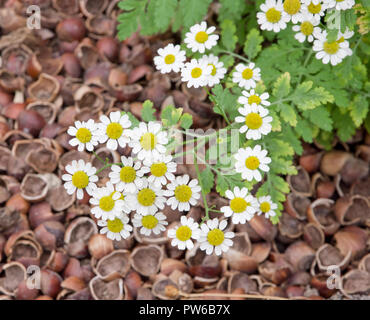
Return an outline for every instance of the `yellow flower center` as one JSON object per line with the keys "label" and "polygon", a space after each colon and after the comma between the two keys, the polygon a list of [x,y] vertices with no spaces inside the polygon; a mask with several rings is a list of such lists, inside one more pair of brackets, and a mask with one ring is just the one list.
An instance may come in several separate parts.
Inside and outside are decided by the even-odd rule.
{"label": "yellow flower center", "polygon": [[118,232],[122,231],[123,227],[124,226],[122,220],[118,218],[113,219],[115,220],[108,220],[107,222],[107,226],[108,230],[114,233],[120,233]]}
{"label": "yellow flower center", "polygon": [[175,188],[175,198],[180,202],[188,202],[190,199],[192,195],[192,191],[190,187],[187,185],[180,185]]}
{"label": "yellow flower center", "polygon": [[142,218],[142,223],[143,227],[147,228],[148,229],[152,229],[156,227],[158,223],[158,219],[152,215],[147,215]]}
{"label": "yellow flower center", "polygon": [[210,64],[208,65],[212,66],[212,70],[211,75],[214,76],[216,75],[217,70],[214,64]]}
{"label": "yellow flower center", "polygon": [[127,167],[123,167],[120,172],[120,180],[125,183],[132,183],[136,178],[136,172],[134,168],[129,166],[125,166]]}
{"label": "yellow flower center", "polygon": [[326,41],[327,42],[325,42],[323,47],[325,52],[331,55],[336,53],[339,49],[339,45],[337,41],[335,41],[331,43],[330,43]]}
{"label": "yellow flower center", "polygon": [[217,246],[223,243],[224,239],[224,234],[221,230],[216,228],[208,232],[207,239],[210,244],[214,246]]}
{"label": "yellow flower center", "polygon": [[145,189],[140,190],[137,196],[138,201],[141,205],[146,206],[150,206],[154,204],[156,196],[154,191],[148,188],[143,188]]}
{"label": "yellow flower center", "polygon": [[344,41],[344,37],[343,36],[337,40],[337,43],[342,43]]}
{"label": "yellow flower center", "polygon": [[343,0],[336,0],[336,2],[341,2],[345,0]]}
{"label": "yellow flower center", "polygon": [[249,69],[251,68],[246,68],[242,73],[242,77],[246,80],[248,80],[252,78],[253,76],[253,70]]}
{"label": "yellow flower center", "polygon": [[269,203],[267,202],[262,202],[260,205],[260,210],[264,213],[265,213],[269,212],[271,207]]}
{"label": "yellow flower center", "polygon": [[195,39],[198,43],[205,43],[208,39],[208,35],[205,31],[201,31],[196,34]]}
{"label": "yellow flower center", "polygon": [[202,74],[202,69],[198,67],[197,67],[193,69],[192,68],[191,74],[192,78],[199,78]]}
{"label": "yellow flower center", "polygon": [[308,7],[308,11],[313,14],[317,14],[320,13],[321,9],[321,5],[319,2],[316,6],[312,1]]}
{"label": "yellow flower center", "polygon": [[300,29],[303,35],[308,36],[312,34],[313,30],[313,25],[308,21],[306,21],[301,24]]}
{"label": "yellow flower center", "polygon": [[177,229],[176,234],[176,236],[178,240],[182,241],[186,241],[190,239],[192,235],[192,231],[190,227],[186,226],[181,226]]}
{"label": "yellow flower center", "polygon": [[259,96],[255,95],[251,95],[248,99],[248,104],[253,105],[251,104],[256,103],[258,106],[261,102],[261,98]]}
{"label": "yellow flower center", "polygon": [[157,177],[160,177],[164,175],[167,171],[167,167],[165,163],[161,162],[160,163],[156,163],[152,164],[150,169],[152,174]]}
{"label": "yellow flower center", "polygon": [[259,167],[260,163],[259,159],[255,156],[252,156],[248,157],[245,161],[245,165],[248,169],[252,170],[256,170]]}
{"label": "yellow flower center", "polygon": [[238,213],[244,212],[246,209],[248,205],[247,201],[240,197],[236,197],[230,201],[230,208],[231,208],[233,212]]}
{"label": "yellow flower center", "polygon": [[254,112],[250,113],[245,117],[245,123],[250,129],[255,130],[261,127],[262,123],[263,122],[261,116],[257,113],[252,113]]}
{"label": "yellow flower center", "polygon": [[143,134],[140,140],[140,143],[143,149],[148,151],[149,150],[153,150],[155,147],[157,143],[157,137],[152,133],[148,133],[150,132]]}
{"label": "yellow flower center", "polygon": [[280,21],[281,17],[281,12],[275,9],[275,8],[271,8],[266,11],[266,18],[268,22],[272,23],[276,23]]}
{"label": "yellow flower center", "polygon": [[301,7],[301,5],[300,0],[285,0],[283,5],[285,12],[286,12],[291,15],[298,13]]}
{"label": "yellow flower center", "polygon": [[85,128],[81,128],[77,130],[76,137],[80,142],[85,143],[89,142],[91,139],[92,135],[89,129]]}
{"label": "yellow flower center", "polygon": [[103,211],[107,211],[107,212],[111,211],[114,207],[115,202],[112,198],[111,196],[103,196],[99,201],[99,206]]}
{"label": "yellow flower center", "polygon": [[72,183],[76,188],[81,189],[85,188],[88,184],[89,182],[89,178],[87,174],[83,171],[77,171],[73,174],[72,179]]}
{"label": "yellow flower center", "polygon": [[175,61],[175,56],[173,54],[169,54],[165,56],[164,61],[166,64],[173,64]]}
{"label": "yellow flower center", "polygon": [[110,139],[115,139],[113,140],[120,138],[122,134],[123,130],[122,126],[118,123],[110,123],[107,127],[106,131],[107,135]]}

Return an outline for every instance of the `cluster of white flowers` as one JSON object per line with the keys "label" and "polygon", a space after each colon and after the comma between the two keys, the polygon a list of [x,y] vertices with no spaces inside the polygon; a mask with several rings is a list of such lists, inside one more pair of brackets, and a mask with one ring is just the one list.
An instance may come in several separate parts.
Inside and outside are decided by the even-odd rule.
{"label": "cluster of white flowers", "polygon": [[313,49],[316,53],[316,58],[320,60],[325,64],[330,62],[333,66],[339,63],[346,57],[352,55],[352,51],[349,47],[349,42],[345,40],[352,37],[354,33],[347,30],[343,33],[339,32],[335,41],[329,42],[327,38],[328,36],[327,32],[319,27],[321,17],[329,10],[345,10],[350,9],[356,4],[354,0],[275,0],[268,0],[260,6],[261,12],[257,12],[257,19],[261,29],[276,32],[285,29],[290,21],[294,24],[292,28],[296,33],[295,38],[302,43],[307,40],[308,42],[313,43]]}

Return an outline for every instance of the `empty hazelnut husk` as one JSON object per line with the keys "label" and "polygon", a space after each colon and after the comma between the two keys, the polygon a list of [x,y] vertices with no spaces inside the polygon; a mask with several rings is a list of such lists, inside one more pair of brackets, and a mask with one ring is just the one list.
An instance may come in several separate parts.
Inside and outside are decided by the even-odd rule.
{"label": "empty hazelnut husk", "polygon": [[363,224],[370,218],[370,203],[367,198],[360,195],[356,195],[352,196],[345,196],[340,198],[336,201],[334,209],[337,219],[342,225]]}
{"label": "empty hazelnut husk", "polygon": [[33,202],[37,202],[42,200],[46,197],[48,190],[47,180],[41,175],[39,174],[28,173],[23,179],[20,188],[21,192],[21,196],[28,201]]}
{"label": "empty hazelnut husk", "polygon": [[87,86],[82,86],[75,92],[74,97],[78,109],[81,110],[87,107],[93,112],[96,112],[102,109],[104,105],[104,101],[102,96],[99,93]]}
{"label": "empty hazelnut husk", "polygon": [[58,160],[59,156],[57,152],[51,148],[45,147],[43,147],[35,151],[30,151],[27,156],[25,160],[27,164],[37,172],[40,173],[52,172],[56,169],[58,162]]}
{"label": "empty hazelnut husk", "polygon": [[148,246],[137,247],[132,251],[131,258],[131,264],[133,268],[143,276],[150,276],[155,274],[159,271],[161,263],[163,259],[164,253],[162,248],[156,245],[146,245]]}
{"label": "empty hazelnut husk", "polygon": [[303,237],[306,243],[312,247],[313,249],[317,249],[324,244],[325,240],[325,235],[322,229],[318,225],[311,223],[309,223],[304,226],[303,231]]}
{"label": "empty hazelnut husk", "polygon": [[164,277],[160,279],[156,281],[155,281],[152,287],[152,294],[157,297],[163,300],[174,300],[178,298],[179,298],[179,289],[176,283],[169,278],[165,277]]}
{"label": "empty hazelnut husk", "polygon": [[370,291],[370,273],[369,273],[365,271],[355,269],[348,272],[343,276],[342,281],[342,287],[341,291],[346,295],[348,295],[358,293],[363,293],[368,292],[369,289]]}
{"label": "empty hazelnut husk", "polygon": [[302,241],[297,241],[292,244],[286,249],[285,254],[287,259],[292,265],[295,269],[296,270],[302,271],[307,270],[309,269],[315,257],[315,252],[309,245]]}
{"label": "empty hazelnut husk", "polygon": [[33,110],[39,113],[44,119],[47,124],[50,124],[54,122],[56,117],[57,112],[57,108],[54,104],[50,102],[41,101],[37,101],[27,105],[27,110]]}
{"label": "empty hazelnut husk", "polygon": [[110,238],[109,240],[105,235],[100,234],[96,234],[90,237],[88,244],[88,249],[91,256],[98,260],[110,253],[114,250],[113,246],[113,242]]}
{"label": "empty hazelnut husk", "polygon": [[88,38],[84,38],[79,44],[76,48],[74,52],[75,56],[79,59],[80,64],[85,70],[96,65],[99,59],[99,53],[98,53],[96,48],[93,44],[91,40]]}
{"label": "empty hazelnut husk", "polygon": [[359,264],[359,269],[367,272],[370,273],[370,254],[368,254],[362,258]]}
{"label": "empty hazelnut husk", "polygon": [[51,251],[63,245],[64,234],[65,230],[64,225],[57,221],[46,221],[38,226],[35,230],[35,236],[38,241],[44,249]]}
{"label": "empty hazelnut husk", "polygon": [[249,222],[250,225],[258,235],[267,241],[271,241],[276,237],[277,233],[277,226],[272,224],[272,222],[261,215],[255,215]]}
{"label": "empty hazelnut husk", "polygon": [[278,238],[281,242],[286,243],[290,243],[299,238],[302,234],[303,225],[301,224],[299,220],[292,217],[288,214],[287,213],[283,213],[280,219],[280,221],[278,225],[279,232],[278,234]]}
{"label": "empty hazelnut husk", "polygon": [[57,272],[61,272],[66,266],[68,262],[69,258],[63,249],[59,249],[57,250],[53,250],[45,263],[45,267],[53,271]]}
{"label": "empty hazelnut husk", "polygon": [[314,201],[309,207],[307,213],[308,218],[309,222],[316,224],[323,229],[325,235],[332,235],[337,231],[340,226],[339,222],[336,221],[334,213],[334,201],[330,199],[321,198]]}
{"label": "empty hazelnut husk", "polygon": [[315,260],[320,270],[324,271],[329,270],[331,266],[335,266],[341,268],[339,269],[343,270],[347,267],[349,262],[351,258],[351,252],[350,252],[345,256],[343,256],[339,249],[336,248],[329,244],[325,244],[319,248],[316,252],[316,256]]}
{"label": "empty hazelnut husk", "polygon": [[102,280],[109,281],[114,279],[121,278],[125,277],[131,266],[130,264],[129,251],[125,250],[117,250],[103,257],[98,263],[96,267],[96,273]]}
{"label": "empty hazelnut husk", "polygon": [[258,270],[261,275],[270,281],[271,281],[276,284],[279,284],[283,282],[289,277],[293,270],[293,268],[289,262],[282,256],[281,255],[277,255],[274,257],[274,261],[270,261],[268,260],[259,265]]}
{"label": "empty hazelnut husk", "polygon": [[61,288],[76,292],[82,290],[86,287],[85,281],[84,283],[83,279],[73,276],[72,276],[63,280],[62,284],[61,282]]}
{"label": "empty hazelnut husk", "polygon": [[160,272],[165,275],[168,276],[174,271],[177,270],[182,272],[186,272],[187,268],[187,267],[184,262],[181,261],[176,259],[166,258],[161,262]]}
{"label": "empty hazelnut husk", "polygon": [[7,295],[11,296],[15,296],[16,295],[19,284],[25,280],[27,276],[27,273],[25,268],[21,263],[17,262],[12,262],[5,264],[2,268],[2,269],[5,273],[4,277],[0,278],[0,291]]}
{"label": "empty hazelnut husk", "polygon": [[185,258],[186,261],[189,266],[189,273],[196,277],[204,278],[213,279],[212,281],[217,281],[220,274],[222,270],[220,263],[219,258],[214,255],[210,256],[206,255],[205,251],[200,250],[200,246],[198,242],[191,250],[187,250]]}
{"label": "empty hazelnut husk", "polygon": [[292,175],[287,176],[287,181],[289,184],[291,190],[297,194],[301,196],[304,196],[309,197],[312,195],[311,182],[310,177],[308,173],[305,169],[301,167],[297,167],[297,171],[298,171],[297,175]]}
{"label": "empty hazelnut husk", "polygon": [[7,188],[6,182],[0,177],[0,204],[6,202],[10,197],[10,193]]}
{"label": "empty hazelnut husk", "polygon": [[336,243],[336,246],[340,251],[343,256],[345,256],[350,253],[352,259],[356,259],[361,257],[366,251],[368,236],[367,232],[363,229],[356,226],[350,226],[340,230],[334,235],[334,239]]}
{"label": "empty hazelnut husk", "polygon": [[57,25],[56,30],[59,39],[63,41],[67,41],[69,42],[82,40],[85,36],[86,30],[84,22],[81,18],[75,17],[71,17],[73,18],[68,18],[62,21]]}
{"label": "empty hazelnut husk", "polygon": [[88,253],[88,248],[87,244],[91,236],[98,233],[98,229],[97,226],[93,220],[87,217],[79,217],[72,221],[68,226],[65,233],[64,240],[68,254],[74,257],[81,258],[85,257]]}
{"label": "empty hazelnut husk", "polygon": [[90,281],[89,286],[92,295],[95,300],[122,300],[124,297],[124,285],[122,279],[117,279],[107,282],[103,280],[96,276]]}
{"label": "empty hazelnut husk", "polygon": [[252,247],[247,233],[236,233],[233,239],[233,245],[227,252],[223,253],[223,257],[225,257],[230,267],[235,270],[244,272],[249,273],[253,273],[257,268],[258,264],[256,259],[251,256]]}
{"label": "empty hazelnut husk", "polygon": [[227,288],[228,292],[231,293],[235,291],[235,289],[243,289],[244,293],[256,294],[258,291],[257,285],[255,281],[251,280],[249,276],[241,272],[234,272],[229,278]]}
{"label": "empty hazelnut husk", "polygon": [[361,180],[354,183],[351,188],[350,191],[352,195],[360,195],[368,198],[369,200],[370,198],[370,177],[366,178],[368,179]]}
{"label": "empty hazelnut husk", "polygon": [[31,84],[28,88],[28,93],[31,99],[32,99],[36,101],[38,100],[50,102],[54,101],[54,100],[58,94],[60,89],[60,85],[57,79],[54,77],[44,73],[42,73],[37,81]]}
{"label": "empty hazelnut husk", "polygon": [[327,298],[331,297],[336,291],[336,289],[329,289],[328,286],[328,282],[327,282],[329,275],[325,274],[320,274],[316,275],[312,278],[310,283],[312,287],[317,289],[319,292],[320,296]]}
{"label": "empty hazelnut husk", "polygon": [[261,263],[267,259],[271,250],[271,243],[269,242],[258,242],[260,243],[255,243],[252,245],[252,249],[251,256],[259,263]]}

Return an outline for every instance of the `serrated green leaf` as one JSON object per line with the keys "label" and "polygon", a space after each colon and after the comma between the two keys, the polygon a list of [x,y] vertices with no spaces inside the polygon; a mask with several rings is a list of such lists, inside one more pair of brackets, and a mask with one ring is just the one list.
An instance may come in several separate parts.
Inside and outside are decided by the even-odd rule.
{"label": "serrated green leaf", "polygon": [[296,112],[295,108],[291,105],[289,104],[283,103],[278,105],[282,119],[286,122],[288,122],[291,126],[295,127],[297,123],[297,119]]}
{"label": "serrated green leaf", "polygon": [[244,0],[219,0],[221,7],[219,11],[218,19],[219,21],[223,21],[227,19],[230,19],[235,21],[240,20],[246,8],[246,1]]}
{"label": "serrated green leaf", "polygon": [[209,6],[212,1],[213,0],[201,0],[203,1],[195,0],[181,0],[179,4],[179,8],[180,16],[182,19],[182,25],[186,28],[188,28],[196,23],[198,23],[203,19],[207,12]]}
{"label": "serrated green leaf", "polygon": [[118,3],[119,8],[126,11],[119,15],[117,19],[119,23],[117,27],[118,32],[117,34],[118,38],[122,41],[129,37],[133,33],[137,31],[139,22],[139,18],[144,10],[148,0],[123,0]]}
{"label": "serrated green leaf", "polygon": [[356,95],[350,105],[350,114],[353,121],[355,125],[359,127],[362,123],[364,119],[365,119],[369,109],[368,100],[365,96],[357,95]]}
{"label": "serrated green leaf", "polygon": [[237,41],[237,36],[235,35],[236,31],[236,27],[233,21],[229,20],[223,20],[220,26],[221,28],[221,43],[225,48],[226,50],[230,51],[234,51]]}
{"label": "serrated green leaf", "polygon": [[162,122],[164,126],[172,126],[178,123],[182,114],[183,110],[182,108],[175,108],[175,107],[171,105],[167,105],[162,111],[161,116]]}
{"label": "serrated green leaf", "polygon": [[310,90],[312,85],[312,81],[307,81],[297,86],[292,97],[292,101],[297,105],[299,109],[304,110],[313,109],[321,104],[325,104],[329,102],[334,102],[334,98],[325,88],[321,87],[316,87]]}
{"label": "serrated green leaf", "polygon": [[261,45],[263,41],[263,37],[261,36],[259,31],[256,29],[251,29],[248,34],[246,38],[246,40],[244,44],[243,50],[249,59],[254,59],[258,54],[261,51],[262,47]]}
{"label": "serrated green leaf", "polygon": [[300,119],[298,125],[295,127],[295,131],[302,137],[304,141],[311,143],[313,142],[313,130],[312,126],[308,121],[304,119]]}
{"label": "serrated green leaf", "polygon": [[280,98],[280,99],[285,97],[289,94],[290,90],[290,80],[291,78],[289,73],[287,72],[278,77],[273,86],[273,90],[272,93],[275,97]]}
{"label": "serrated green leaf", "polygon": [[332,129],[332,120],[329,112],[325,106],[319,106],[312,110],[310,110],[304,111],[303,115],[307,118],[314,124],[320,128],[326,131],[331,131]]}
{"label": "serrated green leaf", "polygon": [[211,169],[210,169],[208,165],[204,170],[200,172],[201,185],[202,185],[203,190],[205,193],[209,193],[213,187],[214,185],[214,175]]}
{"label": "serrated green leaf", "polygon": [[155,2],[154,0],[155,16],[154,23],[157,28],[161,31],[165,31],[168,27],[170,23],[178,4],[178,0],[156,0]]}
{"label": "serrated green leaf", "polygon": [[180,126],[184,129],[189,129],[192,125],[193,123],[193,119],[191,115],[187,113],[186,113],[182,115],[180,121]]}
{"label": "serrated green leaf", "polygon": [[154,107],[153,109],[153,104],[150,100],[146,100],[145,102],[144,100],[142,111],[142,120],[147,122],[151,121],[155,121],[156,119],[154,115],[155,111]]}
{"label": "serrated green leaf", "polygon": [[212,90],[212,95],[210,95],[210,99],[214,104],[213,112],[214,110],[214,112],[223,116],[225,112],[229,118],[230,121],[233,121],[238,114],[237,107],[237,96],[232,94],[228,88],[223,89],[222,85],[218,84]]}
{"label": "serrated green leaf", "polygon": [[349,140],[355,132],[356,131],[356,127],[351,118],[351,117],[348,112],[343,112],[343,113],[339,110],[337,109],[336,111],[332,113],[333,122],[334,126],[337,130],[337,134],[341,141],[345,142]]}

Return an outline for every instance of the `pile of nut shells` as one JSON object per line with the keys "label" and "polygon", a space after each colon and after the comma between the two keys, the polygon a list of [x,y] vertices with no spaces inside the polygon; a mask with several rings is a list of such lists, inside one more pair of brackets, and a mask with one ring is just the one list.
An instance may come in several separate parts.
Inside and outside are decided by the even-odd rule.
{"label": "pile of nut shells", "polygon": [[[0,299],[95,299],[99,300],[160,299],[247,299],[251,298],[324,299],[370,299],[370,174],[370,135],[361,130],[348,142],[333,141],[333,151],[326,151],[319,144],[305,145],[303,155],[296,159],[298,175],[286,177],[292,191],[287,198],[283,215],[278,225],[273,225],[262,216],[255,216],[248,224],[231,226],[236,233],[233,247],[221,257],[207,255],[196,246],[185,252],[170,246],[166,233],[146,238],[135,229],[131,237],[118,242],[101,235],[90,211],[88,194],[81,200],[67,194],[62,184],[61,176],[65,173],[65,166],[73,160],[82,159],[101,169],[102,164],[93,155],[78,151],[69,145],[68,127],[78,120],[99,119],[100,115],[119,110],[130,111],[140,119],[143,100],[150,99],[158,111],[170,104],[181,107],[193,116],[195,128],[220,128],[226,125],[215,113],[204,89],[186,88],[176,74],[163,75],[154,70],[152,59],[157,49],[177,39],[178,35],[168,33],[159,36],[143,37],[136,34],[121,43],[116,37],[116,19],[120,11],[117,0],[0,0],[0,275]],[[27,8],[32,4],[41,8],[41,30],[27,29]],[[112,151],[102,146],[96,152],[101,157],[117,163],[122,155],[130,155],[129,147]],[[164,211],[171,228],[179,222],[181,213],[166,207]],[[199,203],[186,214],[199,222],[204,213],[203,204]],[[219,209],[227,202],[212,191],[207,197],[209,203]],[[195,168],[191,165],[178,165],[178,174],[186,173],[195,178]],[[333,273],[333,264],[340,272],[339,280],[328,286],[328,279]],[[109,173],[108,169],[99,173],[100,185],[105,185]],[[30,274],[36,277],[36,286],[30,286]]]}

